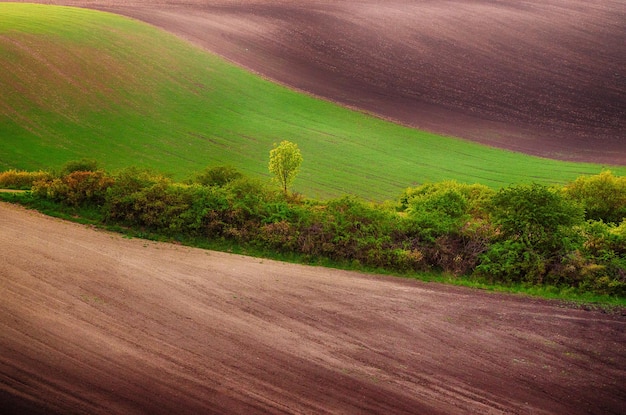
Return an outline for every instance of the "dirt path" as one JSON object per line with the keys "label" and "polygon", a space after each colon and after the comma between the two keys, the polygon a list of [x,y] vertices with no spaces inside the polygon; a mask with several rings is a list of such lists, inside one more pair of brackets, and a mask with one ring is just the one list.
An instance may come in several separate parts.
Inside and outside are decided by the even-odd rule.
{"label": "dirt path", "polygon": [[571,309],[543,301],[405,280],[281,263],[123,237],[56,219],[0,202],[0,413],[181,414],[268,413],[331,414],[463,414],[467,413],[564,414],[623,414],[626,410],[626,317]]}
{"label": "dirt path", "polygon": [[467,0],[461,1],[395,0],[163,0],[47,0],[40,3],[69,4],[110,11],[136,18],[161,27],[274,80],[342,104],[362,109],[422,129],[469,139],[490,145],[552,158],[626,165],[626,24],[626,7],[623,0]]}

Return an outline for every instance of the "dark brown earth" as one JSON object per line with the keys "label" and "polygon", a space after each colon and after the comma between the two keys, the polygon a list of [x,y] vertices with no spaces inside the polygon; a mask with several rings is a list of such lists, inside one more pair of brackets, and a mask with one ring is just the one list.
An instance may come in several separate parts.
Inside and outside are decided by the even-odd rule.
{"label": "dark brown earth", "polygon": [[438,0],[161,0],[56,0],[38,2],[84,6],[127,15],[164,28],[265,76],[295,88],[412,126],[521,152],[559,159],[626,165],[626,3],[622,0]]}
{"label": "dark brown earth", "polygon": [[403,279],[295,265],[124,237],[56,219],[0,202],[0,413],[34,414],[580,414],[626,414],[626,316],[564,307],[559,303]]}

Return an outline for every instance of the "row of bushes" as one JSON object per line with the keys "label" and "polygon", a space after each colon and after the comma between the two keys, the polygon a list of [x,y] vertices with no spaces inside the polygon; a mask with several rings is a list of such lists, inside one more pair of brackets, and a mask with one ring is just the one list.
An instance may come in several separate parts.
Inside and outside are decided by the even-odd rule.
{"label": "row of bushes", "polygon": [[[537,184],[512,186],[496,191],[481,185],[469,185],[452,182],[433,183],[407,189],[396,202],[371,203],[349,196],[326,201],[310,200],[297,196],[291,196],[227,167],[212,168],[181,184],[164,176],[136,169],[128,169],[113,175],[100,170],[94,164],[75,162],[57,175],[32,173],[32,195],[74,207],[90,206],[98,210],[106,223],[134,227],[169,236],[185,235],[204,238],[233,240],[241,244],[255,245],[286,253],[297,253],[312,260],[324,258],[399,271],[440,270],[451,274],[484,280],[494,283],[522,283],[530,285],[572,286],[595,293],[626,296],[626,178],[614,176],[608,171],[596,176],[582,177],[564,187],[549,187]],[[0,186],[7,186],[16,172],[0,173]]]}

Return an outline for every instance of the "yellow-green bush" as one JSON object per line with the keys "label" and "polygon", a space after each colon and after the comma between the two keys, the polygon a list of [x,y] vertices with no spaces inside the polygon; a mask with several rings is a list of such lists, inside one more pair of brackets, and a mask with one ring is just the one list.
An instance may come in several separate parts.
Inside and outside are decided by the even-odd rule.
{"label": "yellow-green bush", "polygon": [[597,220],[601,220],[605,222],[619,223],[626,218],[626,177],[617,176],[613,175],[611,171],[605,171],[600,174],[592,176],[582,176],[563,188],[565,195],[581,204],[585,210],[587,219]]}
{"label": "yellow-green bush", "polygon": [[21,189],[26,190],[31,188],[36,181],[45,180],[51,179],[52,175],[50,173],[43,171],[38,171],[34,172],[13,170],[8,170],[0,173],[0,188],[17,189]]}
{"label": "yellow-green bush", "polygon": [[64,176],[52,179],[48,178],[37,181],[33,184],[32,190],[35,195],[39,197],[53,200],[71,206],[78,206],[85,203],[96,204],[103,204],[105,200],[106,191],[115,181],[103,171],[75,171]]}

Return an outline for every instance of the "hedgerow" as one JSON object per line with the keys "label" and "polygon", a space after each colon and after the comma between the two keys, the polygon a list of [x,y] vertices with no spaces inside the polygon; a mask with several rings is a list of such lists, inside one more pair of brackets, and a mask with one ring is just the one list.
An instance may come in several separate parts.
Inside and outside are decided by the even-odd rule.
{"label": "hedgerow", "polygon": [[[621,179],[608,172],[580,179],[562,188],[553,188],[536,184],[512,186],[495,191],[484,186],[447,182],[427,184],[407,189],[394,202],[374,203],[350,196],[324,201],[307,199],[299,195],[289,195],[256,179],[252,179],[229,167],[211,168],[182,183],[154,172],[132,168],[111,174],[98,169],[96,164],[82,162],[73,164],[57,175],[38,172],[26,177],[37,177],[32,186],[32,197],[76,207],[87,205],[98,209],[105,223],[130,227],[170,237],[182,235],[210,240],[224,240],[300,256],[312,261],[325,259],[373,268],[382,268],[397,272],[439,270],[456,276],[502,284],[546,285],[574,287],[582,291],[626,297],[626,212],[623,208],[626,192]],[[0,175],[12,176],[16,172],[6,172]]]}

